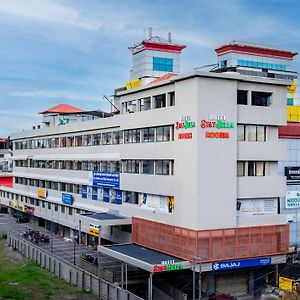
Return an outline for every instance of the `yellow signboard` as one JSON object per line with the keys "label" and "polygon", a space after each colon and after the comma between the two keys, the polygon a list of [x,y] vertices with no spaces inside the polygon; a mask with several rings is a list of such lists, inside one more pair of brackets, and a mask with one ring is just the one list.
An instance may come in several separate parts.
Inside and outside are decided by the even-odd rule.
{"label": "yellow signboard", "polygon": [[23,212],[25,212],[25,205],[23,204],[19,204],[17,208],[19,208],[17,209]]}
{"label": "yellow signboard", "polygon": [[47,197],[47,190],[42,188],[38,188],[40,189],[37,189],[36,193],[39,198],[46,199]]}
{"label": "yellow signboard", "polygon": [[281,290],[291,292],[293,289],[293,280],[291,279],[279,276],[279,287]]}
{"label": "yellow signboard", "polygon": [[90,224],[89,230],[89,234],[94,236],[99,237],[99,226],[97,225]]}
{"label": "yellow signboard", "polygon": [[10,207],[15,208],[19,207],[18,206],[18,204],[17,200],[11,200],[9,203]]}
{"label": "yellow signboard", "polygon": [[132,81],[127,81],[125,84],[127,90],[141,86],[142,82],[141,79],[137,78],[139,79],[130,80]]}

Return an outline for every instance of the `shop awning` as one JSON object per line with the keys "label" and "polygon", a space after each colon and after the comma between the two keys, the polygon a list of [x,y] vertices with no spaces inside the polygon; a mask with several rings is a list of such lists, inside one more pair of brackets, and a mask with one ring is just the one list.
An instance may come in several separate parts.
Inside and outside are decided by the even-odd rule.
{"label": "shop awning", "polygon": [[188,269],[192,268],[192,263],[170,255],[160,252],[135,244],[118,244],[120,245],[100,246],[98,247],[98,251],[103,254],[128,264],[137,267],[146,271],[155,273]]}
{"label": "shop awning", "polygon": [[93,224],[97,226],[111,226],[124,225],[128,225],[132,224],[132,222],[131,218],[106,212],[107,213],[99,213],[81,214],[77,216],[79,220],[81,220],[83,228],[86,226],[90,226],[87,224]]}

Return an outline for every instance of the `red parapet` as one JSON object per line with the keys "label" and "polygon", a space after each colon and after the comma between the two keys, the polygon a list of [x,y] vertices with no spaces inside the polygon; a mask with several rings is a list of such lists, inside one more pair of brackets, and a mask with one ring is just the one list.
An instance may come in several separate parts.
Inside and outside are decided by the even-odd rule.
{"label": "red parapet", "polygon": [[284,254],[289,252],[289,224],[263,226],[243,227],[207,230],[194,230],[133,217],[132,220],[132,237],[133,243],[180,258],[192,261],[194,257],[200,257],[203,262],[208,262],[221,260],[225,260]]}

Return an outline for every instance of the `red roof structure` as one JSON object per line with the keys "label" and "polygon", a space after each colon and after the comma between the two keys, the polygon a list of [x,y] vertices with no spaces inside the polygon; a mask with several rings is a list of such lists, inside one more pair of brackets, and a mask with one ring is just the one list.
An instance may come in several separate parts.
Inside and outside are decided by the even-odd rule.
{"label": "red roof structure", "polygon": [[152,84],[160,82],[168,79],[177,75],[177,74],[172,73],[168,73],[164,75],[158,78],[157,78],[149,83],[147,84]]}
{"label": "red roof structure", "polygon": [[286,59],[292,60],[294,56],[298,54],[297,52],[287,51],[273,48],[269,46],[259,45],[253,44],[249,44],[241,42],[233,41],[233,42],[226,44],[223,45],[216,48],[215,49],[217,55],[222,55],[228,53],[233,53],[231,52],[237,53],[248,54],[262,56],[277,58]]}
{"label": "red roof structure", "polygon": [[43,111],[38,114],[56,113],[62,113],[67,114],[78,113],[85,112],[81,109],[67,104],[59,104],[59,105],[49,108],[44,111]]}

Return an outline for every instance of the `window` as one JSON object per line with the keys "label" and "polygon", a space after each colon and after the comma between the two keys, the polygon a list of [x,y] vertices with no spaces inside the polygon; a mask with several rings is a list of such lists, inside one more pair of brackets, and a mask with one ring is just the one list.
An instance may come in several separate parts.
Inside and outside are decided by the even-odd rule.
{"label": "window", "polygon": [[249,141],[254,141],[265,142],[266,140],[266,126],[260,125],[247,125],[248,142]]}
{"label": "window", "polygon": [[124,194],[124,202],[126,203],[137,204],[139,203],[138,198],[138,193],[136,192],[125,191]]}
{"label": "window", "polygon": [[246,105],[247,105],[248,91],[242,90],[238,90],[237,93],[237,104]]}
{"label": "window", "polygon": [[249,161],[248,164],[248,176],[265,176],[265,162],[261,162]]}
{"label": "window", "polygon": [[245,176],[245,162],[243,161],[238,161],[237,164],[237,176]]}
{"label": "window", "polygon": [[258,92],[252,91],[251,105],[256,106],[270,106],[272,103],[272,93],[260,92]]}
{"label": "window", "polygon": [[111,172],[113,172],[117,173],[121,172],[121,162],[119,161],[111,161]]}
{"label": "window", "polygon": [[153,57],[153,70],[158,71],[173,72],[173,59],[171,58]]}
{"label": "window", "polygon": [[66,147],[73,147],[74,145],[74,136],[68,136],[66,139]]}
{"label": "window", "polygon": [[145,97],[147,98],[143,98],[139,100],[140,102],[140,110],[143,111],[150,110],[151,108],[151,97]]}
{"label": "window", "polygon": [[82,146],[83,142],[82,140],[82,136],[81,135],[79,136],[75,136],[75,146],[78,147]]}
{"label": "window", "polygon": [[154,142],[155,128],[145,128],[143,129],[142,130],[142,142]]}
{"label": "window", "polygon": [[94,134],[92,135],[93,139],[93,144],[94,146],[101,145],[101,133],[97,133],[99,134]]}
{"label": "window", "polygon": [[61,207],[61,213],[65,213],[65,206],[63,204]]}
{"label": "window", "polygon": [[137,160],[124,160],[123,165],[124,166],[123,169],[124,173],[139,173],[139,161]]}
{"label": "window", "polygon": [[69,215],[72,215],[73,214],[73,210],[72,207],[69,207]]}
{"label": "window", "polygon": [[51,210],[51,204],[52,203],[48,202],[48,209]]}
{"label": "window", "polygon": [[154,161],[152,160],[143,160],[142,163],[142,173],[145,174],[154,174]]}
{"label": "window", "polygon": [[133,113],[137,111],[137,100],[131,100],[133,101],[128,101],[123,103],[123,113]]}
{"label": "window", "polygon": [[66,147],[66,137],[61,137],[60,140],[60,147]]}
{"label": "window", "polygon": [[92,138],[91,134],[86,134],[88,135],[84,135],[83,138],[84,142],[84,146],[91,146],[92,144]]}
{"label": "window", "polygon": [[101,172],[110,172],[110,161],[102,161],[101,164]]}
{"label": "window", "polygon": [[238,124],[237,127],[237,140],[240,141],[245,141],[245,125]]}
{"label": "window", "polygon": [[117,131],[113,132],[113,138],[112,143],[115,144],[122,144],[123,142],[123,131]]}
{"label": "window", "polygon": [[105,132],[107,133],[102,133],[102,145],[110,145],[111,143],[111,132]]}
{"label": "window", "polygon": [[51,181],[51,184],[50,185],[52,190],[58,190],[58,182]]}
{"label": "window", "polygon": [[162,94],[160,95],[154,96],[154,108],[161,108],[166,107],[166,94]]}
{"label": "window", "polygon": [[140,141],[140,130],[138,129],[134,129],[130,130],[125,130],[124,133],[124,143],[139,143]]}
{"label": "window", "polygon": [[171,131],[171,127],[169,126],[160,126],[162,127],[157,127],[156,132],[156,141],[159,142],[170,141]]}
{"label": "window", "polygon": [[58,204],[54,204],[54,209],[57,213],[58,209]]}
{"label": "window", "polygon": [[168,160],[159,160],[155,161],[155,174],[158,175],[169,175],[170,173],[170,161]]}
{"label": "window", "polygon": [[169,95],[169,105],[171,106],[175,106],[175,92],[171,92],[167,95]]}

